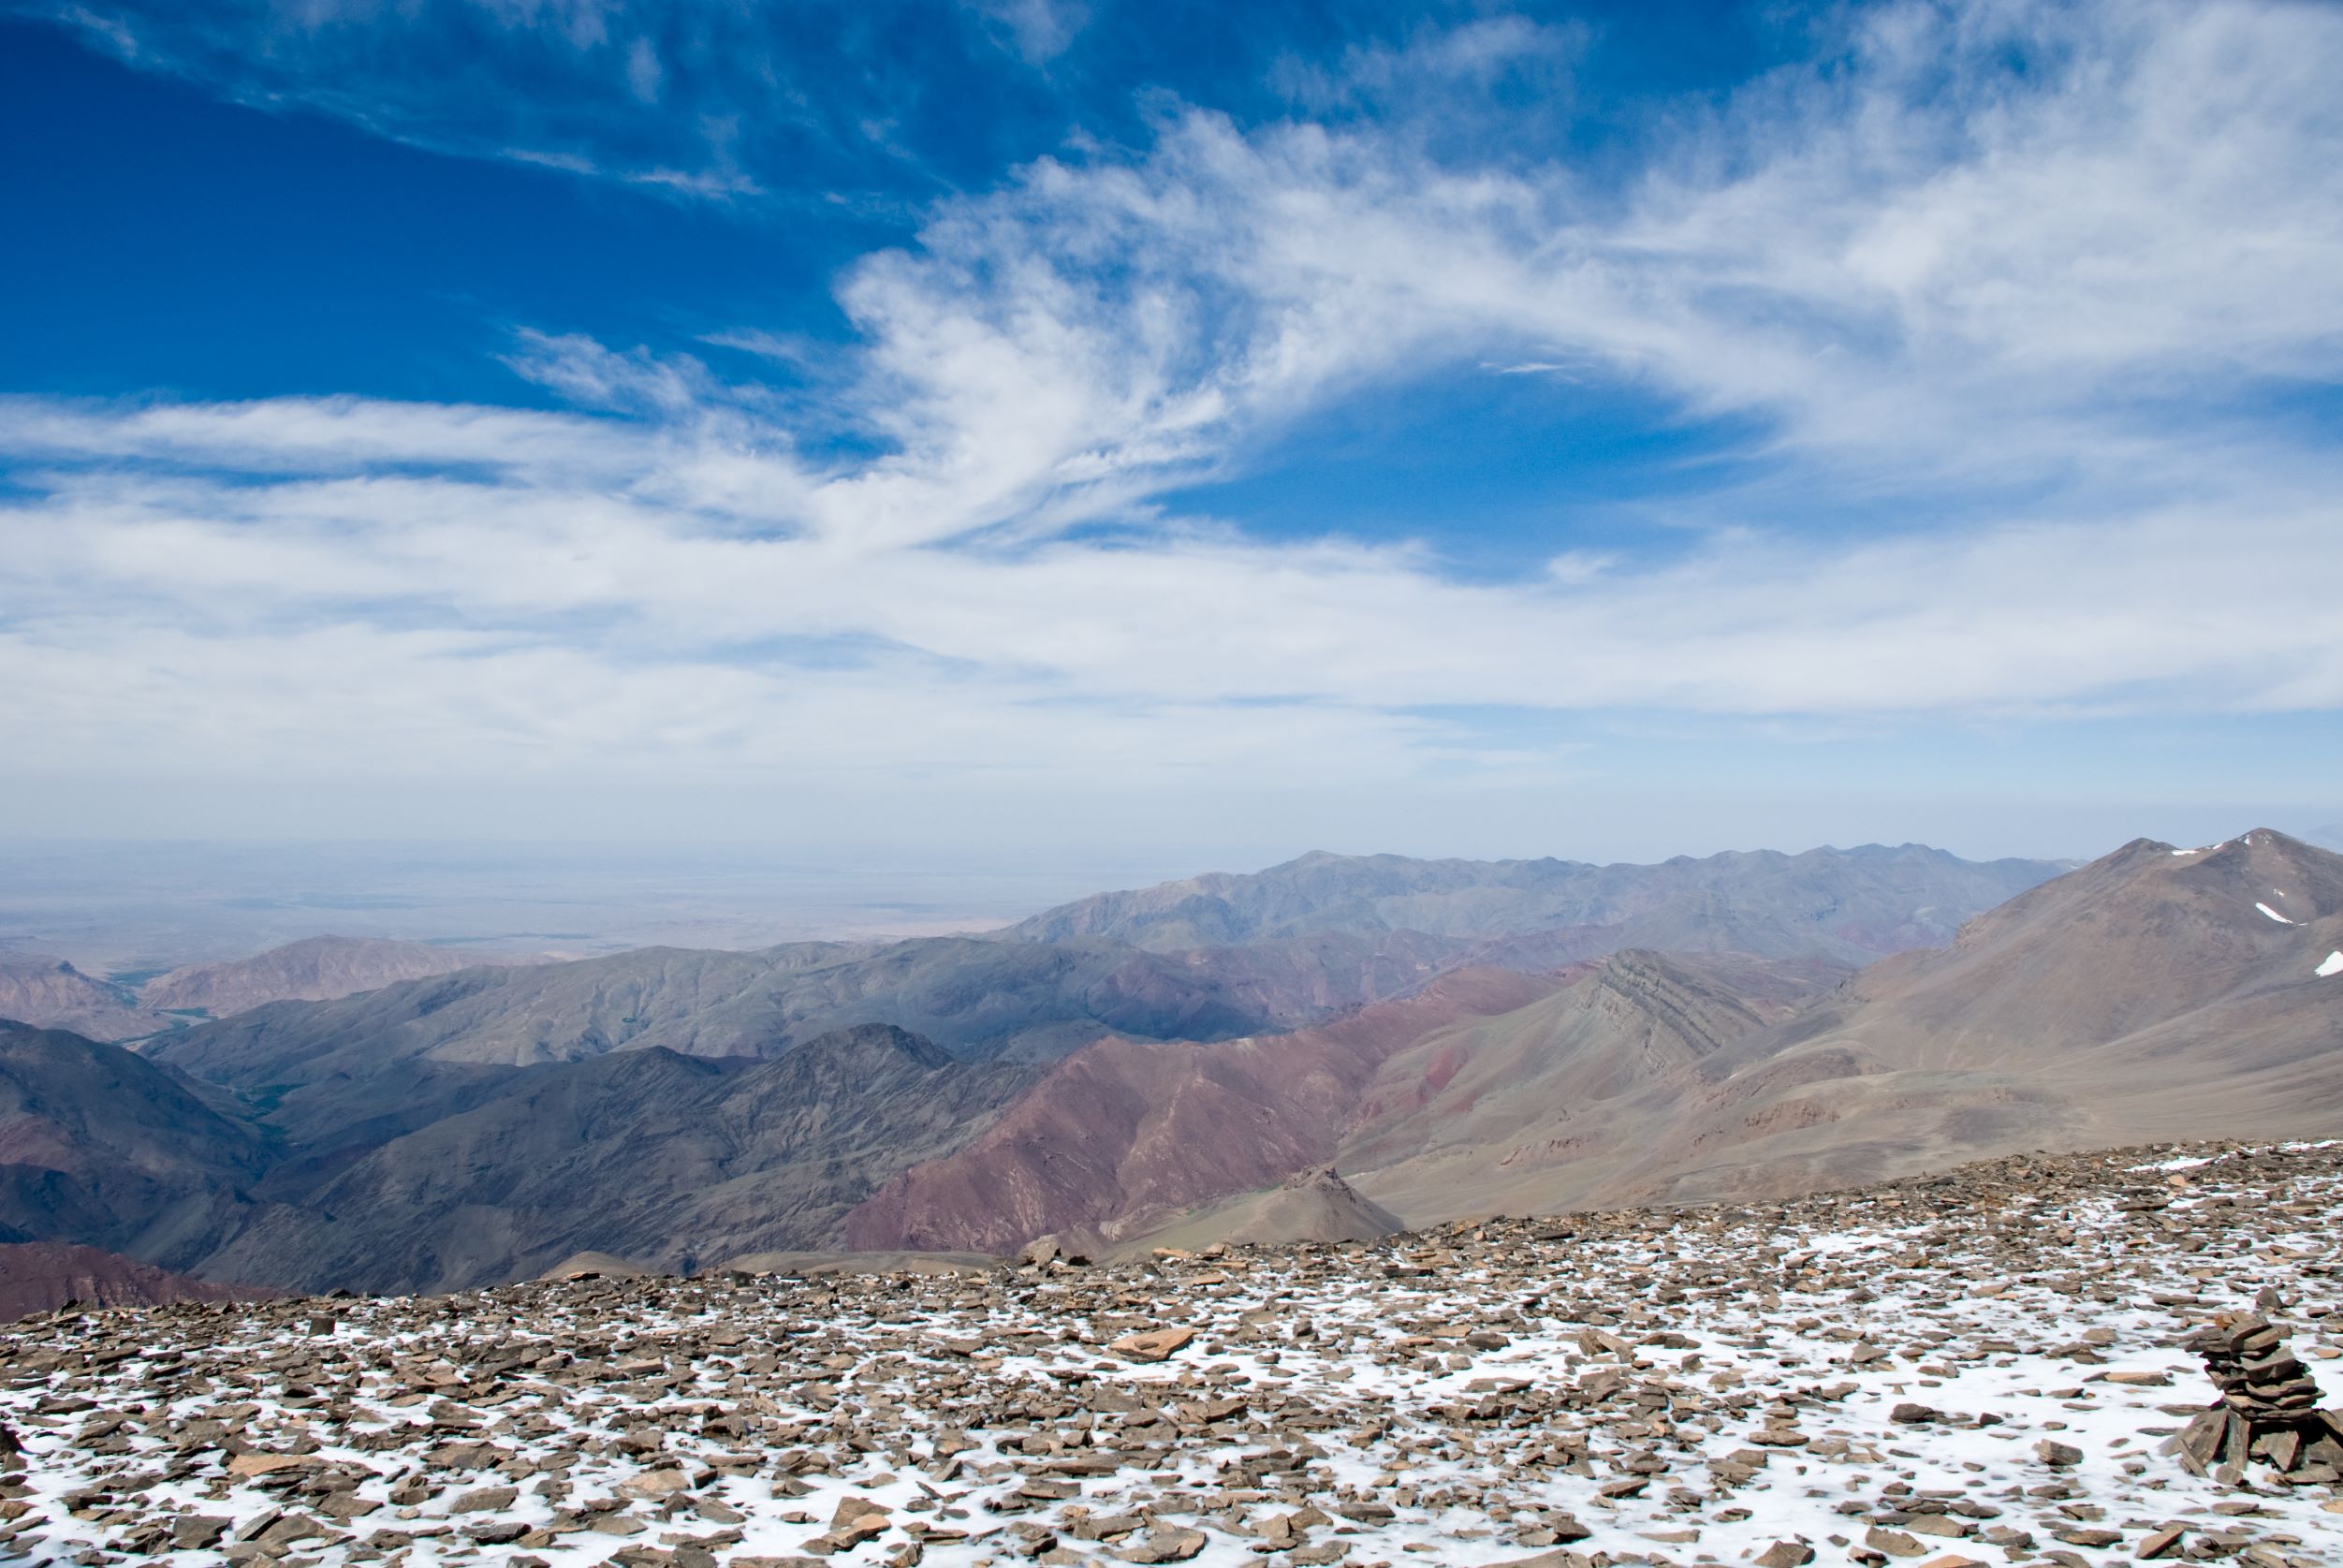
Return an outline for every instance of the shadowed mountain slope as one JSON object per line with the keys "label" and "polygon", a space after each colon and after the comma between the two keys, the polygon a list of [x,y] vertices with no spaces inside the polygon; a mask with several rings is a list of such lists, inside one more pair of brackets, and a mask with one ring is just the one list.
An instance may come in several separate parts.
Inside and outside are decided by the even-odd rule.
{"label": "shadowed mountain slope", "polygon": [[181,1269],[190,1267],[242,1224],[253,1205],[247,1194],[272,1156],[268,1139],[201,1087],[125,1049],[65,1033],[0,1022],[0,1221],[16,1239],[76,1241]]}
{"label": "shadowed mountain slope", "polygon": [[1164,956],[1097,940],[1044,945],[970,938],[922,939],[889,945],[798,944],[750,953],[652,948],[581,961],[461,971],[328,1003],[281,1003],[179,1032],[152,1048],[155,1056],[196,1076],[269,1098],[271,1121],[300,1141],[329,1140],[353,1124],[417,1126],[409,1108],[448,1092],[470,1096],[495,1071],[657,1048],[692,1057],[775,1056],[834,1029],[886,1022],[933,1039],[959,1057],[1054,1058],[1104,1036],[1209,1039],[1297,1026],[1351,1005],[1414,989],[1444,963],[1457,945],[1411,933],[1326,934],[1247,948]]}
{"label": "shadowed mountain slope", "polygon": [[1628,947],[1780,956],[1817,950],[1854,962],[1906,948],[1941,944],[1967,918],[2058,873],[2057,864],[2024,859],[1975,864],[1924,845],[1812,850],[1802,854],[1731,853],[1651,865],[1594,865],[1548,859],[1482,862],[1314,853],[1256,873],[1209,873],[1143,889],[1097,895],[1037,915],[1012,931],[1033,942],[1104,935],[1158,951],[1258,941],[1318,931],[1401,930],[1482,940],[1543,932],[1573,932],[1585,958]]}
{"label": "shadowed mountain slope", "polygon": [[844,1212],[897,1169],[953,1150],[1032,1079],[1034,1069],[1014,1063],[962,1063],[918,1036],[878,1024],[826,1034],[776,1060],[692,1058],[658,1047],[510,1072],[487,1102],[382,1144],[337,1170],[277,1176],[266,1189],[281,1200],[201,1267],[206,1278],[262,1279],[301,1289],[439,1290],[535,1275],[577,1252],[605,1252],[675,1271],[745,1253],[836,1247]]}
{"label": "shadowed mountain slope", "polygon": [[153,979],[139,989],[139,1001],[149,1009],[202,1010],[215,1017],[230,1016],[268,1003],[289,1000],[333,1000],[397,982],[452,973],[478,961],[449,949],[411,942],[326,935],[287,944],[243,960],[183,967]]}

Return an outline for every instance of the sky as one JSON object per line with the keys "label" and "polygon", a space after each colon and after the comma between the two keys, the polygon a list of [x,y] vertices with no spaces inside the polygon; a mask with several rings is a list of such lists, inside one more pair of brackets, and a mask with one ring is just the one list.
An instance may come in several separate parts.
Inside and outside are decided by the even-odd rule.
{"label": "sky", "polygon": [[2343,7],[2312,4],[1438,5],[877,0],[853,6],[598,0],[0,0],[0,832],[16,841],[283,841],[720,848],[801,864],[1174,873],[1331,850],[1604,859],[1917,839],[1970,855],[2092,856],[2142,834],[2194,844],[2255,825],[2318,831],[2343,808]]}

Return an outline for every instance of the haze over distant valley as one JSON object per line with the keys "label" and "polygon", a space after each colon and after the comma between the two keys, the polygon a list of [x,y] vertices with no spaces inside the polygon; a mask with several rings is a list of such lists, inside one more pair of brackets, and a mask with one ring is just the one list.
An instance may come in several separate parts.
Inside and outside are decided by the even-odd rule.
{"label": "haze over distant valley", "polygon": [[775,853],[687,845],[627,849],[572,843],[43,843],[0,840],[0,954],[55,955],[91,973],[140,984],[173,967],[240,960],[304,938],[330,934],[432,944],[485,959],[607,952],[655,944],[740,949],[792,939],[852,939],[992,928],[1096,887],[1075,872],[1025,869],[797,864]]}

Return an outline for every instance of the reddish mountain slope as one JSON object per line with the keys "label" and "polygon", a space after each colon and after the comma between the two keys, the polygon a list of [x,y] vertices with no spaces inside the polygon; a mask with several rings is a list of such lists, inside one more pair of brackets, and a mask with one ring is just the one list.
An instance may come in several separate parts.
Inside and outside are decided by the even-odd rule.
{"label": "reddish mountain slope", "polygon": [[106,1308],[162,1305],[189,1300],[212,1302],[265,1298],[283,1294],[263,1288],[216,1284],[192,1279],[124,1256],[85,1246],[53,1242],[28,1241],[0,1245],[0,1323],[73,1304]]}
{"label": "reddish mountain slope", "polygon": [[897,1177],[847,1216],[846,1244],[859,1250],[1005,1251],[1037,1236],[1114,1219],[1134,1224],[1237,1192],[1272,1184],[1299,1170],[1326,1163],[1355,1113],[1360,1094],[1386,1057],[1461,1021],[1515,1011],[1556,989],[1558,979],[1468,969],[1443,976],[1415,996],[1366,1008],[1325,1025],[1288,1034],[1208,1044],[1102,1042],[1066,1059],[966,1150]]}
{"label": "reddish mountain slope", "polygon": [[[1790,1038],[1747,1042],[1748,1066],[1726,1055],[1734,1073],[1719,1087],[1786,1121],[1830,1114],[1831,1139],[1842,1147],[1899,1142],[1965,1157],[2032,1141],[2072,1148],[2184,1136],[2326,1135],[2343,1130],[2343,977],[2317,974],[2324,956],[2343,945],[2343,857],[2263,828],[2221,844],[2188,851],[2143,840],[1977,919],[1948,952],[1901,957],[1872,967]],[[1837,1082],[1823,1068],[1840,1062],[1861,1084]]]}
{"label": "reddish mountain slope", "polygon": [[[1353,1173],[1413,1161],[1400,1206],[1403,1210],[1452,1208],[1446,1187],[1466,1209],[1499,1206],[1509,1179],[1535,1166],[1537,1149],[1575,1136],[1579,1125],[1654,1087],[1673,1083],[1727,1046],[1780,1023],[1847,972],[1824,960],[1778,960],[1631,951],[1616,955],[1580,982],[1514,1014],[1417,1045],[1389,1060],[1377,1077],[1341,1149],[1340,1161]],[[1486,1169],[1488,1152],[1501,1150],[1511,1158],[1507,1177]]]}
{"label": "reddish mountain slope", "polygon": [[1886,1179],[2014,1150],[2120,1146],[2164,1138],[2343,1134],[2343,974],[2319,975],[2326,955],[2343,947],[2343,858],[2262,828],[2224,843],[2190,851],[2142,840],[1971,921],[1950,950],[1896,956],[1870,967],[1788,1021],[1750,1034],[1616,1099],[1561,1111],[1533,1132],[1381,1165],[1361,1165],[1364,1150],[1345,1150],[1345,1166],[1363,1192],[1419,1223],[1500,1208],[1548,1209],[1624,1202],[1774,1195]]}

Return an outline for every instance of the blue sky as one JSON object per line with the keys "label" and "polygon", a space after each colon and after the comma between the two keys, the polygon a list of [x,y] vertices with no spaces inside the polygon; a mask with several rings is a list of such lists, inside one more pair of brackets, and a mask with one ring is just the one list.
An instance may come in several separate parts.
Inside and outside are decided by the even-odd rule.
{"label": "blue sky", "polygon": [[14,713],[0,799],[18,835],[734,841],[824,862],[1248,865],[1311,847],[1603,857],[1915,837],[1972,853],[2092,854],[2140,832],[2188,840],[2343,820],[2343,619],[2332,583],[2343,504],[2343,12],[2296,5],[1169,7],[1062,0],[793,7],[582,0],[236,0],[212,5],[0,3],[0,170],[14,242],[0,249],[0,684]]}

